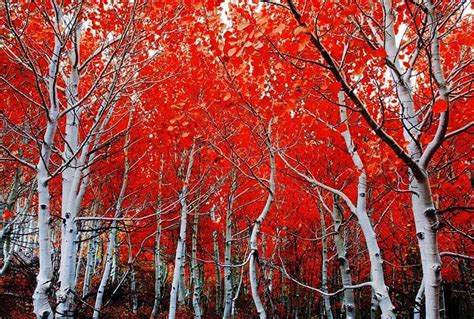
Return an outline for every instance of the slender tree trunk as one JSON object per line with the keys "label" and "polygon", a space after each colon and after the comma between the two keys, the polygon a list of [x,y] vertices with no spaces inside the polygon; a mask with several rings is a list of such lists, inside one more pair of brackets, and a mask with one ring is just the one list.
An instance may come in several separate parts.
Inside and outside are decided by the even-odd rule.
{"label": "slender tree trunk", "polygon": [[137,314],[138,308],[138,299],[137,288],[137,284],[135,276],[135,272],[133,262],[132,243],[131,245],[130,233],[127,234],[128,254],[128,259],[127,264],[129,269],[130,275],[130,288],[132,303],[132,313]]}
{"label": "slender tree trunk", "polygon": [[63,159],[64,169],[62,173],[62,194],[61,215],[63,222],[61,229],[61,260],[59,274],[60,288],[56,295],[58,304],[56,310],[56,317],[63,318],[72,318],[71,308],[73,300],[73,295],[71,292],[75,290],[75,280],[76,276],[75,271],[77,244],[75,241],[77,236],[77,226],[75,222],[75,218],[78,210],[75,209],[76,203],[76,192],[77,182],[74,181],[79,170],[75,156],[78,148],[79,125],[81,108],[76,107],[78,99],[78,90],[80,77],[79,72],[79,59],[81,35],[81,23],[74,23],[71,38],[71,42],[73,47],[70,51],[69,57],[72,66],[70,76],[66,84],[67,86],[66,90],[67,106],[70,110],[66,115],[66,121],[64,142]]}
{"label": "slender tree trunk", "polygon": [[[17,168],[15,174],[14,180],[11,187],[4,205],[1,201],[0,204],[1,205],[0,212],[0,258],[6,258],[4,264],[8,264],[4,271],[8,268],[12,255],[8,254],[8,252],[6,257],[3,252],[4,242],[4,236],[8,235],[8,233],[3,216],[4,209],[11,211],[17,198],[20,179],[20,172],[21,172],[20,168]],[[0,137],[0,143],[2,142]],[[6,261],[7,259],[8,263]]]}
{"label": "slender tree trunk", "polygon": [[421,317],[421,313],[422,305],[424,297],[424,281],[422,280],[418,291],[415,300],[415,305],[413,313],[413,318],[416,319],[420,319]]}
{"label": "slender tree trunk", "polygon": [[98,319],[100,315],[100,310],[102,305],[103,297],[108,280],[110,276],[112,261],[115,236],[117,226],[115,220],[112,224],[112,230],[110,236],[109,244],[108,244],[105,262],[105,266],[101,280],[96,297],[93,315],[93,319]]}
{"label": "slender tree trunk", "polygon": [[162,223],[161,216],[162,200],[161,196],[162,196],[161,190],[163,182],[163,174],[164,164],[162,156],[159,175],[159,179],[158,192],[159,190],[157,205],[156,213],[157,217],[157,228],[155,238],[154,261],[155,278],[154,293],[154,302],[152,311],[150,317],[151,319],[155,317],[158,313],[160,311],[163,285],[165,278],[163,278],[162,270],[161,251],[161,241]]}
{"label": "slender tree trunk", "polygon": [[[98,319],[99,317],[103,299],[104,292],[111,273],[112,264],[112,260],[116,246],[117,228],[117,220],[114,219],[111,226],[112,229],[110,233],[106,256],[105,267],[97,293],[94,307],[93,318]],[[132,121],[132,113],[130,112],[128,124],[125,138],[124,153],[124,173],[120,192],[115,209],[115,218],[122,218],[122,205],[125,198],[126,190],[128,182],[130,167],[128,156],[128,150],[130,143],[130,132]]]}
{"label": "slender tree trunk", "polygon": [[112,261],[111,272],[110,280],[113,285],[116,281],[118,269],[117,251],[119,250],[119,246],[120,246],[116,238],[114,241],[115,245],[113,251]]}
{"label": "slender tree trunk", "polygon": [[[86,267],[83,282],[83,288],[82,297],[85,298],[90,291],[90,287],[92,275],[95,273],[95,268],[97,257],[97,253],[100,242],[100,238],[97,230],[98,224],[98,220],[93,220],[92,225],[93,232],[92,233],[92,238],[88,242],[88,250],[87,254]],[[95,202],[93,207],[97,207],[97,202]],[[96,209],[92,210],[96,212]]]}
{"label": "slender tree trunk", "polygon": [[216,277],[216,293],[215,297],[216,307],[216,313],[217,315],[221,315],[222,309],[222,281],[220,267],[219,265],[220,259],[218,240],[218,234],[217,230],[213,230],[213,246],[215,263]]}
{"label": "slender tree trunk", "polygon": [[169,315],[169,319],[174,319],[176,316],[178,293],[181,279],[182,267],[184,263],[183,257],[184,253],[186,236],[187,212],[188,213],[187,197],[189,189],[189,185],[194,157],[194,150],[195,146],[194,142],[189,152],[188,161],[188,165],[185,179],[183,185],[183,187],[179,195],[179,201],[181,205],[180,231],[176,250],[172,285],[170,294]]}
{"label": "slender tree trunk", "polygon": [[[339,205],[338,204],[338,197],[334,195],[334,204],[332,214],[334,225],[335,232],[334,239],[338,257],[340,271],[342,284],[344,286],[352,286],[352,280],[350,266],[347,254],[346,243],[345,245],[344,235],[342,227],[342,213]],[[343,305],[345,314],[347,319],[355,318],[355,308],[354,293],[352,289],[346,289],[343,293]]]}
{"label": "slender tree trunk", "polygon": [[[412,204],[423,271],[423,279],[425,287],[425,298],[426,318],[432,319],[439,318],[439,308],[441,277],[441,261],[438,250],[437,235],[438,222],[436,216],[430,186],[429,178],[426,172],[426,167],[437,148],[443,141],[447,126],[449,114],[449,109],[440,115],[438,128],[434,137],[423,154],[417,139],[420,133],[420,124],[415,110],[413,98],[408,78],[401,78],[395,70],[390,69],[401,105],[402,121],[404,125],[404,136],[408,146],[408,153],[414,161],[418,162],[423,176],[411,176],[410,189],[412,193]],[[438,87],[440,96],[449,104],[446,85],[440,60],[439,43],[437,28],[437,20],[432,2],[428,0],[423,1],[426,11],[430,33],[431,53],[431,63],[432,71]],[[385,15],[385,45],[388,59],[393,63],[396,69],[401,69],[398,57],[399,49],[395,40],[394,23],[395,19],[391,1],[383,0]]]}
{"label": "slender tree trunk", "polygon": [[237,186],[237,173],[235,169],[232,172],[232,177],[230,189],[230,194],[228,200],[228,207],[226,212],[225,231],[225,237],[224,260],[225,265],[224,270],[224,292],[225,296],[224,303],[224,309],[223,318],[226,319],[230,318],[232,307],[233,297],[232,267],[230,266],[232,262],[232,220],[233,206],[235,197],[235,193]]}
{"label": "slender tree trunk", "polygon": [[267,317],[265,309],[259,296],[258,287],[257,269],[258,251],[258,236],[261,225],[269,211],[272,204],[275,192],[275,170],[276,172],[275,164],[274,151],[270,143],[271,125],[269,125],[268,136],[267,135],[268,140],[266,142],[270,158],[270,176],[268,184],[268,196],[264,207],[261,213],[256,220],[253,227],[250,239],[250,249],[249,272],[251,291],[253,300],[260,319],[266,319]]}
{"label": "slender tree trunk", "polygon": [[[322,257],[321,266],[322,276],[321,278],[322,290],[327,293],[328,291],[328,263],[329,265],[328,256],[327,245],[325,216],[324,215],[321,207],[319,208],[320,214],[321,224],[322,246]],[[333,315],[331,306],[330,295],[323,295],[324,306],[324,310],[323,317],[330,319],[332,319]]]}
{"label": "slender tree trunk", "polygon": [[14,238],[12,238],[15,231],[13,230],[6,236],[2,242],[2,246],[0,248],[1,252],[2,250],[3,260],[3,264],[1,268],[0,269],[0,276],[4,276],[10,265],[15,251],[15,247],[16,247]]}
{"label": "slender tree trunk", "polygon": [[83,242],[81,242],[81,236],[79,233],[77,236],[77,242],[78,242],[80,247],[79,249],[79,253],[77,257],[77,260],[75,272],[75,276],[72,289],[73,289],[74,293],[76,290],[77,284],[79,277],[82,264],[83,254],[84,247],[85,243]]}
{"label": "slender tree trunk", "polygon": [[375,233],[367,212],[367,180],[364,165],[356,149],[352,139],[347,121],[347,116],[344,98],[344,92],[340,91],[338,97],[339,99],[341,122],[346,123],[346,129],[342,134],[346,144],[347,149],[352,158],[354,164],[358,169],[360,173],[358,179],[358,192],[356,210],[356,215],[360,226],[364,235],[368,250],[371,268],[371,274],[372,286],[375,292],[383,318],[395,318],[394,307],[391,301],[385,281],[384,277],[383,262]]}
{"label": "slender tree trunk", "polygon": [[[185,305],[187,295],[186,282],[186,271],[185,273],[186,267],[186,245],[184,245],[182,251],[181,261],[180,272],[179,280],[178,293],[178,304],[181,306]],[[190,271],[188,275],[191,275]]]}
{"label": "slender tree trunk", "polygon": [[[39,260],[40,266],[37,278],[37,283],[33,297],[34,312],[38,318],[53,318],[53,313],[48,300],[48,292],[51,286],[52,274],[52,253],[50,235],[51,237],[50,218],[50,199],[48,166],[49,166],[54,137],[57,129],[57,124],[59,113],[59,104],[57,95],[56,80],[59,69],[59,58],[63,48],[58,34],[55,35],[55,44],[49,70],[48,89],[50,100],[50,106],[48,122],[41,148],[41,154],[37,166],[37,183],[38,205],[38,222],[39,244]],[[59,17],[55,16],[56,29],[59,29]]]}
{"label": "slender tree trunk", "polygon": [[192,251],[191,266],[193,286],[193,296],[192,301],[195,317],[197,319],[202,318],[202,314],[201,301],[200,299],[202,290],[198,268],[197,255],[197,236],[199,216],[199,204],[194,209],[193,227],[192,228],[193,231],[192,236]]}

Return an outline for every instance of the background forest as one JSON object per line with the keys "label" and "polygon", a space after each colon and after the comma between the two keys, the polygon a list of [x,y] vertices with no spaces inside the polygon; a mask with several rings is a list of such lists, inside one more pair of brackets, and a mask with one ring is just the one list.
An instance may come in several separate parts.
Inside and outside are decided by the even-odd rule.
{"label": "background forest", "polygon": [[3,0],[0,6],[0,312],[2,318],[352,318],[473,318],[473,162],[472,155],[474,74],[471,2],[466,1],[400,0],[287,0],[245,1]]}

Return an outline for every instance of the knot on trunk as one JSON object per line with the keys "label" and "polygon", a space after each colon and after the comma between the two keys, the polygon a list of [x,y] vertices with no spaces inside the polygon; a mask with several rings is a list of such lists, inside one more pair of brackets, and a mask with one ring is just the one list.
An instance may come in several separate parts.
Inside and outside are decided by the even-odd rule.
{"label": "knot on trunk", "polygon": [[437,264],[432,265],[432,269],[437,273],[439,273],[441,270],[441,265],[436,263]]}
{"label": "knot on trunk", "polygon": [[424,215],[430,218],[434,218],[436,215],[436,209],[434,208],[429,208],[424,211]]}
{"label": "knot on trunk", "polygon": [[56,296],[58,303],[64,303],[67,299],[67,292],[58,291],[56,294]]}
{"label": "knot on trunk", "polygon": [[415,235],[419,238],[417,239],[423,240],[425,235],[424,234],[423,232],[419,232]]}

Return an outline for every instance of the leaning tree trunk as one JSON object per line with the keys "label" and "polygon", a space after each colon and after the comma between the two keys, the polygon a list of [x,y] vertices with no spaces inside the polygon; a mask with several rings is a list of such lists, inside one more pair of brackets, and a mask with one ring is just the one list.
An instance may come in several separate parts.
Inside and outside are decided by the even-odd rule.
{"label": "leaning tree trunk", "polygon": [[112,223],[111,227],[112,229],[110,233],[106,256],[104,271],[101,280],[96,297],[94,308],[93,317],[95,319],[99,318],[101,308],[105,289],[111,273],[112,261],[114,255],[114,251],[116,247],[117,227],[117,219],[122,218],[122,205],[125,198],[130,168],[128,155],[128,151],[130,144],[130,130],[132,122],[132,113],[130,113],[125,139],[124,152],[124,173],[121,187],[115,210],[115,218]]}
{"label": "leaning tree trunk", "polygon": [[375,233],[367,212],[367,179],[365,171],[364,164],[361,159],[353,142],[349,128],[347,113],[344,98],[344,92],[340,91],[338,95],[340,108],[340,114],[341,122],[346,124],[345,130],[341,133],[345,141],[348,152],[351,156],[353,162],[360,173],[358,178],[357,193],[357,204],[354,212],[357,218],[366,242],[370,261],[372,287],[375,292],[380,309],[381,309],[383,318],[395,318],[394,307],[391,301],[385,282],[382,257]]}
{"label": "leaning tree trunk", "polygon": [[269,152],[270,162],[270,177],[268,183],[268,195],[267,200],[260,214],[255,221],[250,238],[250,249],[249,272],[251,291],[253,300],[260,319],[266,319],[267,317],[265,309],[259,296],[258,289],[257,269],[258,251],[258,245],[257,241],[260,228],[272,205],[275,192],[275,170],[276,172],[275,164],[274,151],[270,143],[271,125],[269,125],[269,129],[267,133],[268,134],[266,144]]}

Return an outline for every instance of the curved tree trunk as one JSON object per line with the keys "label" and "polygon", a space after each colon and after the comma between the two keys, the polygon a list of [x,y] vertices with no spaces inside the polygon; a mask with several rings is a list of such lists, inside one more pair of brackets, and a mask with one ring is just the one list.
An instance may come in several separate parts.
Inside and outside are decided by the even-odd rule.
{"label": "curved tree trunk", "polygon": [[251,291],[253,300],[258,314],[261,319],[267,318],[266,312],[258,292],[258,286],[257,269],[256,269],[258,257],[258,248],[257,239],[261,225],[269,211],[272,204],[275,192],[275,175],[276,169],[275,164],[274,151],[270,143],[271,125],[270,123],[267,138],[266,145],[269,152],[270,162],[270,175],[268,183],[268,195],[267,200],[260,214],[256,220],[253,227],[250,239],[250,249],[249,272]]}

